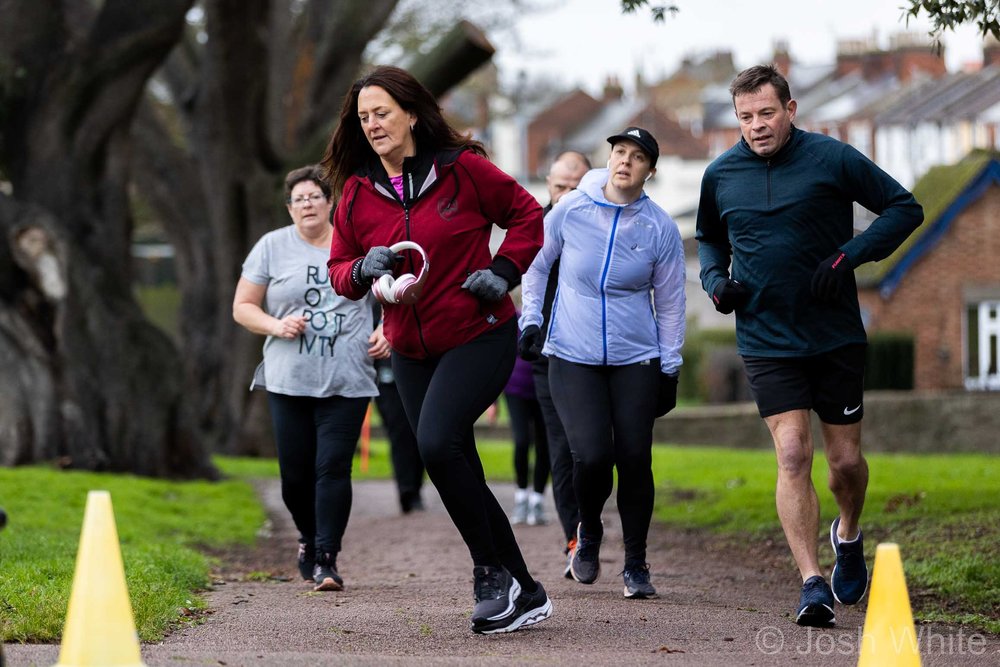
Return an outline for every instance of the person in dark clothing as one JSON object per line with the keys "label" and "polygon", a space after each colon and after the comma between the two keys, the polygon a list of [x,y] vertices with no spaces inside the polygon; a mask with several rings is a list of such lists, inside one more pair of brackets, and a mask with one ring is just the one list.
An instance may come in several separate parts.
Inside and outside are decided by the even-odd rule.
{"label": "person in dark clothing", "polygon": [[[570,559],[576,544],[576,532],[579,521],[579,510],[573,486],[573,461],[566,432],[554,404],[549,386],[549,359],[539,353],[547,331],[553,302],[558,284],[559,263],[556,259],[549,274],[542,305],[543,321],[539,331],[538,348],[527,352],[526,358],[532,362],[536,398],[541,409],[545,425],[550,463],[553,499],[566,542],[564,553],[567,557],[563,575],[571,580]],[[551,166],[545,182],[551,199],[544,210],[546,215],[563,196],[575,189],[586,172],[591,169],[591,163],[585,155],[576,151],[566,151],[558,156]]]}
{"label": "person in dark clothing", "polygon": [[[868,467],[860,448],[866,337],[860,314],[854,271],[861,264],[887,257],[923,222],[922,210],[909,192],[855,149],[827,136],[801,131],[793,125],[797,109],[785,78],[772,66],[756,66],[739,73],[730,89],[743,138],[708,167],[703,177],[697,224],[702,285],[720,313],[736,313],[737,343],[758,408],[772,435],[778,463],[776,501],[779,518],[803,581],[795,620],[801,625],[826,627],[835,623],[834,598],[845,605],[859,602],[867,590],[868,576],[859,521],[866,494]],[[818,557],[819,506],[811,475],[814,448],[810,425],[810,410],[819,415],[830,473],[828,482],[840,511],[829,529],[836,560],[829,586],[821,573]],[[854,201],[880,216],[862,234],[854,236],[853,216]]]}
{"label": "person in dark clothing", "polygon": [[[516,483],[514,506],[510,519],[512,524],[541,525],[545,523],[544,508],[544,493],[550,469],[546,429],[540,405],[536,396],[531,365],[528,361],[518,358],[504,391],[514,443],[514,464]],[[535,452],[533,471],[530,460],[533,444]],[[529,476],[532,482],[529,491]]]}
{"label": "person in dark clothing", "polygon": [[380,359],[375,361],[376,369],[376,376],[379,393],[375,398],[375,403],[385,429],[390,448],[390,456],[401,510],[404,514],[425,509],[421,495],[424,473],[424,467],[420,456],[416,438],[407,419],[394,378],[390,360]]}
{"label": "person in dark clothing", "polygon": [[[383,331],[392,348],[392,366],[399,392],[428,474],[470,552],[473,563],[474,602],[471,631],[484,634],[513,631],[542,621],[552,614],[552,605],[542,585],[530,575],[504,510],[487,485],[474,438],[474,422],[501,393],[513,366],[517,344],[514,306],[509,294],[542,245],[542,209],[530,194],[487,159],[482,144],[458,133],[446,122],[433,95],[405,70],[381,65],[354,83],[345,98],[339,122],[323,160],[333,191],[340,194],[328,264],[332,286],[337,293],[357,300],[374,291],[384,305]],[[489,244],[494,223],[507,231],[495,257]],[[399,275],[400,262],[408,273]]]}
{"label": "person in dark clothing", "polygon": [[[404,514],[425,509],[421,494],[424,475],[424,467],[420,456],[416,438],[408,421],[396,385],[390,359],[375,359],[376,381],[379,392],[374,400],[389,442],[390,457],[401,510]],[[376,325],[382,321],[382,306],[376,301],[373,307],[373,320]]]}

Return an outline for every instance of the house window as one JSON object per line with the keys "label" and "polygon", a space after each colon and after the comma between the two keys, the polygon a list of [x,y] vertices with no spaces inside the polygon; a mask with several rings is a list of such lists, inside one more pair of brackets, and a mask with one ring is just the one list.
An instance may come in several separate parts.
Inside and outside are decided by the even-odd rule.
{"label": "house window", "polygon": [[992,390],[1000,390],[1000,370],[998,370],[998,362],[1000,343],[1000,301],[983,301],[981,302],[968,304],[966,312],[967,325],[966,330],[966,369],[965,385],[967,389]]}

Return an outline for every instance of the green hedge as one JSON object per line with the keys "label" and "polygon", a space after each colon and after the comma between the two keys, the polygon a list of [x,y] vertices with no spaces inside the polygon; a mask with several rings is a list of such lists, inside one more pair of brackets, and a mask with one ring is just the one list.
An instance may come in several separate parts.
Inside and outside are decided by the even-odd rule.
{"label": "green hedge", "polygon": [[[914,340],[912,334],[904,332],[886,332],[870,334],[866,362],[865,389],[912,390],[914,385]],[[709,356],[714,348],[727,347],[735,350],[736,344],[735,329],[698,329],[689,322],[688,333],[682,352],[684,362],[679,383],[679,397],[689,402],[698,403],[708,402],[712,391],[707,385]]]}
{"label": "green hedge", "polygon": [[735,350],[736,344],[736,335],[734,329],[700,329],[692,325],[689,320],[685,343],[682,349],[683,366],[680,375],[678,392],[680,398],[693,402],[700,403],[706,402],[708,391],[704,381],[704,373],[703,362],[713,347],[730,347]]}
{"label": "green hedge", "polygon": [[905,332],[881,332],[870,334],[867,351],[865,383],[865,389],[913,390],[914,385],[914,339],[912,334]]}

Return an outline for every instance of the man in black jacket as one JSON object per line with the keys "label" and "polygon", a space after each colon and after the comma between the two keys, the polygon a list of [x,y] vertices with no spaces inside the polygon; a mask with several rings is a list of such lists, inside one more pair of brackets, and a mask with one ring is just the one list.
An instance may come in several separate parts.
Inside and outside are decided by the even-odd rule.
{"label": "man in black jacket", "polygon": [[[760,414],[772,434],[778,462],[776,502],[780,522],[803,580],[796,620],[800,625],[827,626],[834,624],[834,597],[843,604],[856,604],[866,592],[868,579],[859,521],[867,489],[868,469],[860,444],[866,342],[853,270],[861,264],[886,258],[922,223],[923,211],[908,191],[853,147],[826,136],[802,131],[792,125],[797,109],[784,77],[771,66],[755,66],[739,74],[730,88],[743,139],[708,166],[703,178],[697,223],[702,284],[720,313],[736,313],[737,343]],[[828,585],[820,570],[816,537],[819,527],[819,505],[811,474],[814,447],[810,427],[812,410],[820,417],[831,490],[840,509],[829,530],[837,560]],[[878,215],[865,232],[855,236],[853,226],[854,201]]]}
{"label": "man in black jacket", "polygon": [[[573,486],[573,462],[566,434],[551,397],[548,378],[548,359],[540,354],[548,324],[558,279],[558,261],[552,268],[544,297],[542,313],[544,319],[537,345],[533,349],[521,351],[522,357],[532,362],[532,371],[536,395],[542,410],[546,431],[551,468],[553,496],[559,520],[567,541],[566,554],[571,554],[576,540],[576,531],[579,520],[578,508]],[[573,190],[591,166],[586,156],[576,151],[566,151],[558,156],[551,166],[546,183],[551,200],[544,210],[546,214],[566,194]],[[572,579],[568,559],[563,576]]]}

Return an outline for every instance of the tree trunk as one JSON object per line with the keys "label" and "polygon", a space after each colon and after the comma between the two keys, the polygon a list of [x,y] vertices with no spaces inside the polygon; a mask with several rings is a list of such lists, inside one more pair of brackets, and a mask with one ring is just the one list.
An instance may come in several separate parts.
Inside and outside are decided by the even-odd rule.
{"label": "tree trunk", "polygon": [[[326,0],[303,3],[295,15],[287,1],[269,3],[262,0],[214,0],[205,3],[207,40],[202,47],[191,38],[170,57],[163,74],[178,105],[168,109],[147,99],[135,130],[138,153],[136,179],[142,193],[155,208],[175,249],[182,302],[180,325],[187,391],[199,397],[194,406],[199,433],[217,451],[250,456],[275,453],[264,395],[248,390],[253,371],[260,360],[263,339],[244,330],[232,321],[232,297],[246,253],[265,232],[290,223],[280,195],[286,171],[318,160],[338,113],[341,97],[357,73],[365,45],[385,22],[398,0]],[[183,129],[172,135],[165,128],[172,121]]]}
{"label": "tree trunk", "polygon": [[88,1],[10,0],[0,3],[0,61],[14,66],[0,73],[1,166],[12,186],[12,195],[0,195],[0,273],[0,359],[5,371],[0,407],[0,462],[7,464],[56,459],[65,466],[163,476],[215,476],[209,457],[195,436],[182,388],[179,355],[169,340],[143,317],[131,294],[129,241],[131,224],[126,186],[129,168],[128,128],[146,81],[180,36],[191,0],[108,0],[95,12]]}

